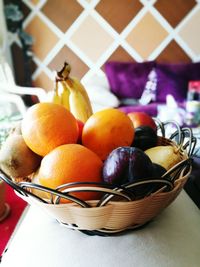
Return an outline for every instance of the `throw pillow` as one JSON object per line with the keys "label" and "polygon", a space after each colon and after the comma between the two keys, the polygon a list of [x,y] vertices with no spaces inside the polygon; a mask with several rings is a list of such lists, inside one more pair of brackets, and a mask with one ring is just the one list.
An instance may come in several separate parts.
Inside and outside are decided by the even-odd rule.
{"label": "throw pillow", "polygon": [[105,72],[110,86],[110,90],[120,99],[127,98],[140,99],[140,98],[142,94],[150,72],[153,68],[155,65],[155,61],[143,62],[144,63],[126,62],[117,62],[111,61],[113,62],[107,62],[105,65]]}
{"label": "throw pillow", "polygon": [[157,79],[156,100],[158,102],[165,102],[166,100],[166,95],[171,94],[178,102],[182,102],[186,100],[188,88],[188,84],[190,80],[200,80],[200,63],[192,63],[186,64],[188,63],[172,64],[173,63],[167,64],[161,63],[157,63],[156,66]]}

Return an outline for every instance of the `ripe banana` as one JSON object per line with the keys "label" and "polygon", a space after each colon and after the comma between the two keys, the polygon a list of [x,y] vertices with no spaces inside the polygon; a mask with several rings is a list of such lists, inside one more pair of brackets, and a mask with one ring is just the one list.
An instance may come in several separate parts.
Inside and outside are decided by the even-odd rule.
{"label": "ripe banana", "polygon": [[92,107],[87,93],[84,87],[80,82],[78,79],[70,77],[69,76],[71,69],[70,65],[66,62],[65,61],[64,66],[60,72],[57,72],[57,75],[56,80],[58,84],[58,94],[61,100],[61,104],[71,111],[71,112],[75,117],[77,119],[81,120],[82,122],[86,122],[86,121],[92,114]]}
{"label": "ripe banana", "polygon": [[92,114],[91,106],[87,103],[89,103],[87,99],[81,91],[75,89],[73,86],[71,87],[66,83],[68,88],[70,92],[69,100],[70,110],[73,115],[78,119],[84,123],[87,121],[87,120]]}
{"label": "ripe banana", "polygon": [[49,100],[54,103],[63,105],[63,106],[69,110],[70,110],[69,103],[69,96],[70,92],[69,91],[63,82],[57,79],[56,78],[55,87],[53,91]]}
{"label": "ripe banana", "polygon": [[52,93],[50,98],[50,102],[56,103],[57,104],[61,104],[61,99],[58,92],[58,85],[56,81],[55,87]]}
{"label": "ripe banana", "polygon": [[59,95],[61,100],[61,104],[67,109],[70,110],[69,99],[70,92],[67,87],[66,87],[64,82],[59,82],[59,89],[60,89],[59,91],[60,95]]}

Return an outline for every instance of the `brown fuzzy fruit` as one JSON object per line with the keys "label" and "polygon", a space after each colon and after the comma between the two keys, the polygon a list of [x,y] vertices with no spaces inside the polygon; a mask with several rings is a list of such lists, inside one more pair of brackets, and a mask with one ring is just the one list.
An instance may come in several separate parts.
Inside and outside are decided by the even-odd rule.
{"label": "brown fuzzy fruit", "polygon": [[11,134],[6,140],[2,146],[0,152],[0,166],[1,170],[5,172],[6,174],[12,178],[16,178],[23,177],[27,176],[36,171],[39,166],[42,158],[29,149],[24,140],[22,136],[22,135],[15,134]]}

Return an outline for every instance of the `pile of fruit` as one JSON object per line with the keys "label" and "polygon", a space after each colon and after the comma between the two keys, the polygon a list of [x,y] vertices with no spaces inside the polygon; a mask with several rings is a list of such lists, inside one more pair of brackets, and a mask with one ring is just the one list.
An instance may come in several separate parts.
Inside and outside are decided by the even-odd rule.
{"label": "pile of fruit", "polygon": [[[82,182],[103,183],[115,186],[120,186],[142,180],[160,178],[164,173],[181,160],[180,154],[176,146],[166,145],[157,145],[157,128],[153,118],[142,112],[134,112],[126,114],[118,109],[111,108],[92,113],[91,105],[85,89],[78,80],[69,76],[70,68],[68,64],[65,64],[63,69],[57,74],[55,91],[51,102],[38,103],[30,107],[20,123],[11,133],[3,145],[0,151],[0,169],[13,180],[18,182],[28,178],[33,182],[49,188],[55,189],[64,184],[76,182]],[[95,191],[80,192],[72,193],[72,195],[84,200],[100,199],[99,193]],[[140,188],[139,197],[144,197],[148,188],[144,186]],[[47,198],[50,196],[44,193],[43,197]]]}

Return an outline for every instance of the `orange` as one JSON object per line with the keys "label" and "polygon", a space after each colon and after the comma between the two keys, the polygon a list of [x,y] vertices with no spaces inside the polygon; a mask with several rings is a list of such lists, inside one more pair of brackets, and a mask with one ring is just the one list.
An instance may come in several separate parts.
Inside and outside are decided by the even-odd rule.
{"label": "orange", "polygon": [[[55,189],[57,187],[64,184],[74,182],[102,182],[102,169],[103,163],[99,157],[93,152],[87,148],[81,145],[77,144],[66,144],[58,147],[53,150],[42,159],[41,164],[36,174],[34,179],[38,179],[40,184],[47,187]],[[99,197],[99,193],[95,192],[91,192],[87,192],[71,193],[73,195],[83,200],[95,199]]]}
{"label": "orange", "polygon": [[52,103],[39,103],[30,107],[27,111],[22,121],[21,129],[22,131],[22,135],[28,147],[37,154],[41,156],[44,156],[52,150],[58,146],[69,143],[76,143],[77,141],[79,132],[77,122],[74,116],[67,109],[60,105]]}
{"label": "orange", "polygon": [[134,128],[132,122],[128,116],[123,112],[117,109],[109,108],[111,109],[105,109],[97,112],[92,115],[86,122],[83,128],[82,137],[82,144],[90,149],[96,153],[103,160],[105,160],[111,151],[116,148],[120,146],[131,146],[134,136]]}

